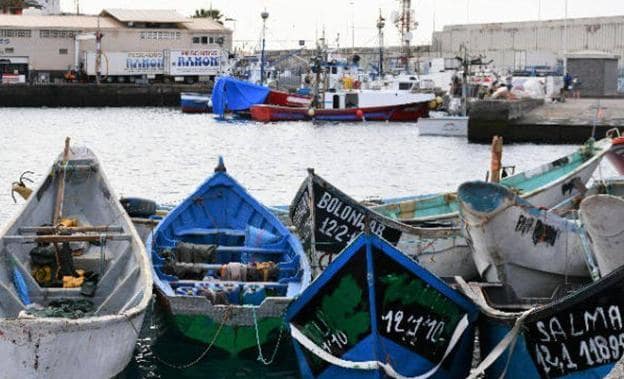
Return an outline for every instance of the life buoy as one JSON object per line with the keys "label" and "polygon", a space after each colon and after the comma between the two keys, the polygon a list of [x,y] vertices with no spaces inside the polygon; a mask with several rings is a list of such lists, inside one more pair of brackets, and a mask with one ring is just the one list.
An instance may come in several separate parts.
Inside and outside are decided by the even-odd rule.
{"label": "life buoy", "polygon": [[353,84],[353,88],[356,89],[360,89],[361,87],[361,82],[359,80],[355,80]]}

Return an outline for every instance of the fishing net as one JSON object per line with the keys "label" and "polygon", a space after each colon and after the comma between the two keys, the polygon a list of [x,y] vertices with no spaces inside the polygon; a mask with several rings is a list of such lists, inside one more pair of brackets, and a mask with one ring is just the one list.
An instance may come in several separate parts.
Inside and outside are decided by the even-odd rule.
{"label": "fishing net", "polygon": [[60,299],[51,301],[48,306],[40,309],[34,309],[28,310],[28,314],[36,317],[59,318],[79,319],[92,316],[95,310],[95,306],[92,301],[84,299]]}

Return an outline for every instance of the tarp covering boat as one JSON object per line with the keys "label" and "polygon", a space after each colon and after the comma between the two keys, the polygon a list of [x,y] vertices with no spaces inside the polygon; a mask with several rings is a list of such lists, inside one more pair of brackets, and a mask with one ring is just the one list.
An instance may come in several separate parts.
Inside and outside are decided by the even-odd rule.
{"label": "tarp covering boat", "polygon": [[418,378],[465,378],[471,367],[475,326],[478,313],[474,304],[375,234],[365,233],[359,235],[289,308],[286,316],[289,321],[302,378],[412,378],[419,374]]}
{"label": "tarp covering boat", "polygon": [[270,92],[270,88],[229,77],[222,77],[217,80],[213,90],[212,97],[213,114],[222,115],[227,111],[241,111],[249,109],[252,105],[265,103]]}

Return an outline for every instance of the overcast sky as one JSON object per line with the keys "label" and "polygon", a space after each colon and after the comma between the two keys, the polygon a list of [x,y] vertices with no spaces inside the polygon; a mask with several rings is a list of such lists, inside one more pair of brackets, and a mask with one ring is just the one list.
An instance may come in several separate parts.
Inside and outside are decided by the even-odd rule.
{"label": "overcast sky", "polygon": [[[325,27],[328,39],[333,46],[340,32],[340,46],[352,46],[352,25],[355,26],[355,43],[359,46],[372,46],[377,44],[376,20],[380,9],[388,21],[385,30],[386,44],[398,44],[399,38],[397,30],[390,21],[391,15],[399,6],[399,0],[212,0],[134,0],[130,3],[126,0],[80,0],[81,11],[85,13],[98,13],[103,7],[114,8],[175,9],[183,14],[191,15],[195,9],[213,7],[219,9],[228,17],[237,20],[225,23],[236,31],[234,37],[238,45],[245,43],[249,46],[257,45],[261,28],[260,14],[265,7],[270,14],[268,25],[268,43],[270,48],[293,48],[300,39],[307,40],[307,46],[311,46],[316,36]],[[563,18],[566,0],[412,0],[412,8],[415,12],[419,26],[415,34],[416,44],[430,43],[435,18],[435,29],[440,30],[444,25],[465,23],[516,21]],[[568,11],[570,17],[583,17],[624,15],[624,0],[569,0]],[[75,9],[75,0],[61,0],[64,11]]]}

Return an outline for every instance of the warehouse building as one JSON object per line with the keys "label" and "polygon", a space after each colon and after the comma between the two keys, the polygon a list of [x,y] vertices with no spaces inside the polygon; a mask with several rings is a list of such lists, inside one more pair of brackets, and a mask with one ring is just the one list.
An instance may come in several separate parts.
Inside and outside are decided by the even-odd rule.
{"label": "warehouse building", "polygon": [[562,64],[566,53],[575,53],[587,51],[608,53],[618,58],[620,71],[624,65],[624,16],[588,18],[524,22],[458,25],[445,26],[442,31],[433,33],[432,42],[432,51],[438,56],[448,58],[457,56],[461,45],[465,44],[473,55],[481,54],[492,60],[495,67],[500,70],[522,70],[531,66],[544,66],[555,67]]}
{"label": "warehouse building", "polygon": [[[85,69],[89,55],[93,56],[96,51],[95,35],[98,31],[102,33],[101,46],[100,70],[105,76],[109,70],[112,75],[114,57],[125,54],[142,60],[133,62],[135,67],[149,66],[150,59],[157,58],[156,70],[135,70],[135,74],[147,73],[162,74],[167,70],[167,65],[176,65],[176,61],[163,62],[169,51],[184,55],[192,67],[203,63],[210,64],[210,60],[200,57],[230,51],[232,47],[232,31],[212,19],[185,17],[174,11],[168,10],[136,10],[106,9],[97,16],[77,15],[0,15],[0,73],[5,79],[10,76],[22,76],[31,81],[46,81],[62,77],[70,70],[78,68]],[[199,74],[216,74],[216,67],[211,70],[197,71],[198,67],[193,67]],[[132,65],[128,59],[128,66]]]}

